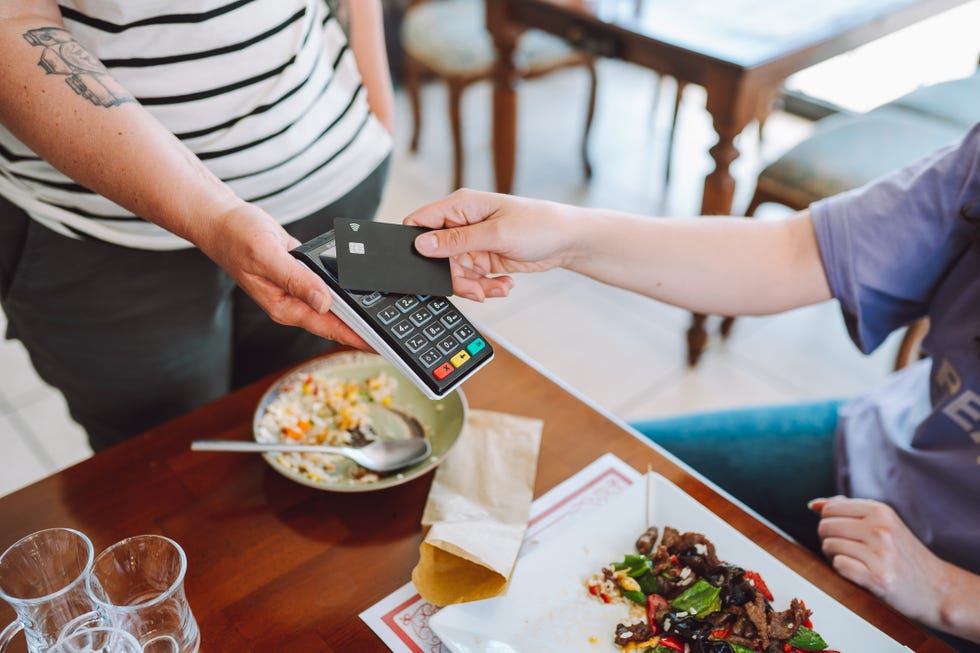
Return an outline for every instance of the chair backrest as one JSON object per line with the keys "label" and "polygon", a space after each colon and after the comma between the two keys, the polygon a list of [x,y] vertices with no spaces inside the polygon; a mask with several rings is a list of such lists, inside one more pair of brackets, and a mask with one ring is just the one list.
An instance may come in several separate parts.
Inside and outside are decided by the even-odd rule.
{"label": "chair backrest", "polygon": [[918,360],[925,357],[922,347],[922,343],[929,329],[929,318],[922,318],[906,327],[905,333],[899,347],[898,351],[896,355],[894,369],[897,371]]}

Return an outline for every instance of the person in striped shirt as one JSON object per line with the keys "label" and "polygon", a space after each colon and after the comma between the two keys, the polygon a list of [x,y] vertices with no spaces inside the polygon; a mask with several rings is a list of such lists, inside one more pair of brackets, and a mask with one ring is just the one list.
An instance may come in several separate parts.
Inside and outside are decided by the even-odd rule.
{"label": "person in striped shirt", "polygon": [[96,0],[5,0],[0,8],[0,300],[8,321],[7,336],[23,341],[40,376],[64,393],[72,416],[86,429],[93,449],[101,449],[331,345],[326,339],[366,346],[329,312],[329,295],[323,283],[287,253],[295,245],[329,229],[335,216],[369,218],[377,211],[391,149],[392,89],[385,53],[380,0],[175,0],[143,2]]}

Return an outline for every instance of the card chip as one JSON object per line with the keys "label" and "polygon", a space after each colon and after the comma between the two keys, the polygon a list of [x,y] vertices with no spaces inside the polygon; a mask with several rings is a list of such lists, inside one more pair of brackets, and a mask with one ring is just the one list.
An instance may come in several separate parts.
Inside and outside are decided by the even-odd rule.
{"label": "card chip", "polygon": [[349,242],[349,252],[352,254],[365,254],[365,249],[364,244],[359,242]]}

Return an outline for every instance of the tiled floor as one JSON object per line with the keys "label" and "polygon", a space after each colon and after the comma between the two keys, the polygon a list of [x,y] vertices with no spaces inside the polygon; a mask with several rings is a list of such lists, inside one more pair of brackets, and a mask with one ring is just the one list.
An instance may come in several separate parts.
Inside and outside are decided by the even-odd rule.
{"label": "tiled floor", "polygon": [[[883,378],[890,366],[894,340],[868,359],[850,345],[835,305],[827,304],[776,317],[739,319],[728,342],[713,340],[699,367],[692,370],[685,365],[683,331],[689,318],[686,313],[561,270],[539,275],[519,277],[512,298],[475,305],[460,300],[467,313],[607,409],[626,418],[659,415],[746,404],[779,403],[822,397],[851,395]],[[587,79],[574,70],[524,85],[520,91],[519,155],[516,193],[652,215],[692,215],[699,209],[701,182],[711,166],[706,150],[714,141],[698,89],[690,88],[683,98],[670,187],[663,187],[664,145],[672,87],[654,104],[655,77],[649,72],[614,62],[603,62],[600,73],[600,100],[591,146],[596,177],[588,185],[583,181],[578,151]],[[90,455],[80,428],[70,420],[62,397],[37,379],[19,342],[0,343],[0,495],[11,491]],[[443,88],[433,85],[425,91],[426,125],[418,155],[406,154],[409,119],[405,98],[399,97],[399,138],[381,218],[397,222],[410,210],[447,192],[451,170]],[[809,133],[809,123],[778,113],[769,120],[761,147],[754,129],[747,130],[739,144],[743,154],[733,168],[739,182],[737,206],[744,206],[761,162],[770,159]],[[486,189],[492,188],[489,154],[489,87],[474,87],[464,99],[468,186]],[[785,210],[775,207],[761,214],[762,219],[778,218]]]}

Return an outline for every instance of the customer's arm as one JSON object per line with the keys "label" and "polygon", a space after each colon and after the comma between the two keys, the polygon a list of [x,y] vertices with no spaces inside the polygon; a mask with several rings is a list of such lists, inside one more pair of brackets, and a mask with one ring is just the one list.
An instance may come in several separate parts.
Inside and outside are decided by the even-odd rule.
{"label": "customer's arm", "polygon": [[[229,273],[275,321],[302,327],[319,335],[363,346],[363,342],[328,311],[330,298],[322,281],[287,253],[297,242],[264,211],[241,200],[109,75],[105,68],[66,32],[55,0],[5,0],[0,6],[0,122],[36,153],[75,181],[193,243]],[[64,56],[70,56],[73,62],[84,66],[88,74],[69,76]],[[38,65],[44,54],[46,67]]]}
{"label": "customer's arm", "polygon": [[831,560],[833,567],[845,577],[875,594],[909,617],[934,628],[980,643],[980,603],[976,599],[980,594],[980,576],[944,561],[936,556],[917,539],[891,507],[878,501],[840,497],[813,500],[809,506],[820,515],[819,531],[823,551]]}
{"label": "customer's arm", "polygon": [[763,222],[734,218],[699,218],[677,219],[653,218],[465,190],[420,209],[405,219],[409,223],[441,230],[420,237],[415,245],[426,256],[451,257],[456,293],[478,300],[507,294],[514,282],[507,273],[539,271],[559,266],[694,311],[717,314],[769,314],[831,298],[811,218],[806,211],[782,221]]}
{"label": "customer's arm", "polygon": [[346,8],[350,19],[349,36],[350,46],[358,65],[367,93],[368,104],[374,114],[391,134],[394,129],[394,94],[385,43],[382,5],[380,0],[344,0],[347,4]]}

